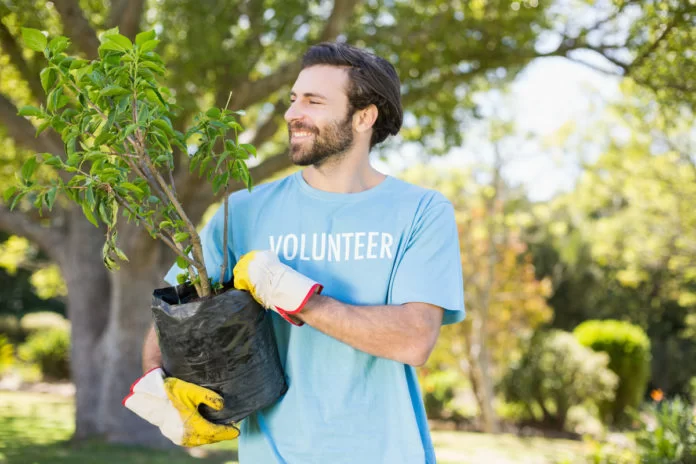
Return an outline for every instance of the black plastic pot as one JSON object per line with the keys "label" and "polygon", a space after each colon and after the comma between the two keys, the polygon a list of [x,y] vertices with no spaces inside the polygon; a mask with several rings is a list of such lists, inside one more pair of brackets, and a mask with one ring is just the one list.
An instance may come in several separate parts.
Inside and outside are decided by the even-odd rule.
{"label": "black plastic pot", "polygon": [[230,424],[239,421],[254,412],[276,402],[288,389],[277,350],[272,328],[271,317],[247,292],[232,289],[210,298],[196,299],[195,289],[185,284],[156,290],[153,294],[152,310],[162,356],[163,368],[168,375],[208,388],[222,395],[224,400],[224,409],[218,412],[202,404],[199,410],[206,419],[219,424]]}

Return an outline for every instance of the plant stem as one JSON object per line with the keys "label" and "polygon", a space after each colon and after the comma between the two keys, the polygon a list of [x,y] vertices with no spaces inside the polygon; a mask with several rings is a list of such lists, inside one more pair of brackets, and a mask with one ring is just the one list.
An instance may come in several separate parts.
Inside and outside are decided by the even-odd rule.
{"label": "plant stem", "polygon": [[125,200],[121,197],[115,191],[111,190],[117,202],[137,218],[144,224],[145,228],[152,232],[177,254],[179,256],[185,259],[190,266],[198,267],[200,263],[197,263],[186,255],[183,248],[175,242],[172,239],[153,227],[149,227],[147,220],[135,212]]}
{"label": "plant stem", "polygon": [[220,274],[219,281],[220,285],[225,283],[225,278],[228,265],[228,256],[229,252],[227,248],[228,238],[228,213],[229,194],[227,190],[225,190],[223,203],[224,213],[223,236],[223,261]]}

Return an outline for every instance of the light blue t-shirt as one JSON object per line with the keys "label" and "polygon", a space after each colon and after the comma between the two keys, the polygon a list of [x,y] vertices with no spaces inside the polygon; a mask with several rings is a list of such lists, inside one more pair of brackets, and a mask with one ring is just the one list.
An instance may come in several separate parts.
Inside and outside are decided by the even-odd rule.
{"label": "light blue t-shirt", "polygon": [[[325,286],[322,294],[352,305],[398,305],[409,302],[425,302],[444,308],[444,325],[464,319],[463,285],[458,236],[452,204],[440,193],[413,185],[389,176],[375,188],[355,194],[330,193],[311,188],[298,172],[281,180],[232,194],[229,203],[228,280],[235,262],[244,254],[253,250],[273,249],[284,263]],[[286,394],[274,405],[245,419],[240,427],[239,458],[241,464],[342,464],[411,464],[436,463],[416,373],[412,366],[367,354],[322,333],[307,324],[297,328],[273,313],[274,330],[289,389]],[[209,274],[218,278],[222,259],[223,208],[219,209],[201,233]],[[173,267],[165,279],[175,285],[177,268]]]}

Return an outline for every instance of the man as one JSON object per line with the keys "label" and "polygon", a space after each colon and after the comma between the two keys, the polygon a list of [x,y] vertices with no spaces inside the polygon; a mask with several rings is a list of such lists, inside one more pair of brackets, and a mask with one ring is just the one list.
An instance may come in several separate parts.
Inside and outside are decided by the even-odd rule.
{"label": "man", "polygon": [[[415,186],[377,172],[369,163],[369,149],[400,130],[402,119],[399,79],[393,67],[383,59],[345,44],[323,44],[310,48],[303,59],[303,67],[293,87],[285,118],[289,127],[290,158],[304,169],[283,179],[231,195],[229,250],[221,250],[224,212],[220,209],[202,232],[206,262],[213,276],[226,252],[234,267],[235,287],[250,291],[256,300],[273,313],[274,330],[289,389],[277,403],[242,421],[238,455],[242,464],[303,463],[435,463],[435,458],[414,367],[425,363],[437,339],[441,325],[464,319],[462,276],[457,232],[452,206],[440,193]],[[143,350],[144,368],[157,370],[157,375],[147,374],[140,383],[168,392],[161,398],[173,400],[172,419],[152,418],[141,404],[130,408],[161,427],[164,434],[183,445],[208,443],[237,436],[235,428],[210,425],[194,410],[200,401],[221,407],[221,399],[209,391],[162,374],[156,337],[151,330]],[[174,285],[175,266],[165,279]]]}

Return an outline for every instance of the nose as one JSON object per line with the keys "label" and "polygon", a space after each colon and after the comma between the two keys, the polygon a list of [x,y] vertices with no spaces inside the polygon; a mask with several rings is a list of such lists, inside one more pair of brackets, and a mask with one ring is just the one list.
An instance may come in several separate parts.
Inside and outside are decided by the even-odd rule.
{"label": "nose", "polygon": [[286,111],[284,115],[284,118],[288,123],[302,118],[302,115],[297,106],[297,102],[295,101],[296,102],[291,102],[289,107]]}

